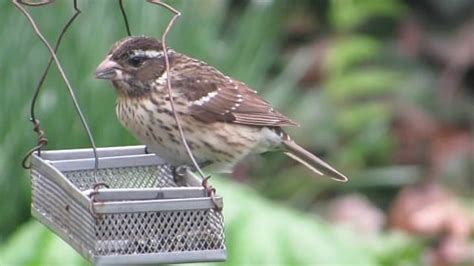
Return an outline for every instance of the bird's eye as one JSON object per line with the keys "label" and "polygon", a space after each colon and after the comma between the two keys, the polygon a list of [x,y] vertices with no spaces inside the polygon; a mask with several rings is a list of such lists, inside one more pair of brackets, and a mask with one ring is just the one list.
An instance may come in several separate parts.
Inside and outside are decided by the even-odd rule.
{"label": "bird's eye", "polygon": [[128,60],[129,64],[135,67],[139,67],[143,62],[145,58],[144,57],[134,56],[132,57]]}

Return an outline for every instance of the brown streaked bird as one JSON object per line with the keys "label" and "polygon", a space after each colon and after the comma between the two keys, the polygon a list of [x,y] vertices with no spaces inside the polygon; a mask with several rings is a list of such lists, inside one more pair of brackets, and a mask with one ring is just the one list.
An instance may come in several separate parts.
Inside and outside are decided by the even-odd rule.
{"label": "brown streaked bird", "polygon": [[117,100],[116,113],[121,123],[134,134],[137,139],[147,146],[150,151],[158,154],[173,165],[192,165],[183,145],[173,116],[166,84],[167,75],[171,80],[172,96],[189,146],[199,165],[205,165],[204,171],[217,172],[230,172],[233,166],[247,155],[253,153],[262,153],[270,151],[281,151],[320,175],[326,175],[338,181],[347,181],[347,177],[317,157],[298,145],[283,131],[282,127],[298,125],[290,119],[276,110],[253,90],[243,83],[227,76],[206,63],[177,52],[171,49],[167,49],[170,65],[170,72],[166,73],[164,53],[161,42],[154,38],[142,36],[138,37],[133,36],[125,38],[115,43],[103,61],[96,69],[96,78],[111,80],[117,92]]}

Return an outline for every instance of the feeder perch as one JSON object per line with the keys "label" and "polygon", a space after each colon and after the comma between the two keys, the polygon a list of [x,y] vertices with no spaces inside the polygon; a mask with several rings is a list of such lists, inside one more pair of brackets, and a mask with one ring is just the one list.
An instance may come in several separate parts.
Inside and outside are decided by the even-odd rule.
{"label": "feeder perch", "polygon": [[[146,264],[215,261],[226,260],[226,251],[224,241],[223,215],[214,208],[222,203],[222,198],[218,196],[210,199],[196,176],[189,172],[178,183],[173,177],[171,169],[164,161],[154,154],[146,154],[144,146],[97,148],[99,160],[98,170],[94,171],[94,159],[92,149],[82,149],[47,151],[41,152],[41,156],[34,154],[32,158],[32,215],[67,242],[89,261],[97,265],[110,264]],[[96,178],[110,187],[99,189],[93,201],[90,197]]]}

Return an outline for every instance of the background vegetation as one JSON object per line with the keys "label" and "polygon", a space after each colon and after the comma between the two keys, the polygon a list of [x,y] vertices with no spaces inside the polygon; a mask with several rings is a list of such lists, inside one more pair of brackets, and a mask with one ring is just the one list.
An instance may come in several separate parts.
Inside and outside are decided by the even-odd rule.
{"label": "background vegetation", "polygon": [[[422,263],[452,265],[473,262],[473,144],[474,44],[473,2],[468,0],[448,1],[364,0],[273,1],[269,0],[237,1],[200,0],[172,2],[183,13],[169,37],[169,44],[175,49],[206,61],[256,89],[280,110],[303,125],[290,131],[298,142],[337,166],[352,179],[348,184],[341,184],[318,178],[280,155],[270,154],[247,161],[238,166],[232,177],[213,177],[213,183],[224,197],[229,264],[348,265],[417,265]],[[22,157],[35,141],[27,115],[32,92],[48,60],[48,54],[24,18],[9,1],[1,1],[0,7],[0,170],[0,265],[82,265],[87,263],[61,240],[29,217],[30,187],[27,172],[20,167]],[[126,35],[116,1],[78,1],[82,13],[68,33],[58,53],[73,85],[99,146],[120,146],[138,143],[117,123],[114,112],[115,95],[109,84],[94,79],[92,73],[113,42]],[[51,71],[39,99],[37,113],[49,140],[48,149],[90,147],[64,85],[56,71]],[[170,14],[143,1],[125,1],[133,33],[160,36]],[[30,9],[48,38],[54,41],[63,24],[73,12],[71,1],[56,1],[53,5]]]}

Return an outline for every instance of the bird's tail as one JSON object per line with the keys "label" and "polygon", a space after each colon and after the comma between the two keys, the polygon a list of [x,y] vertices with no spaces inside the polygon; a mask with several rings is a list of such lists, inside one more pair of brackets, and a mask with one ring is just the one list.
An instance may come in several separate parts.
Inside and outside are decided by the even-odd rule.
{"label": "bird's tail", "polygon": [[320,175],[325,175],[330,177],[334,180],[342,182],[348,181],[347,177],[319,158],[303,148],[290,139],[288,138],[283,140],[283,144],[286,150],[285,154],[307,167],[316,173]]}

